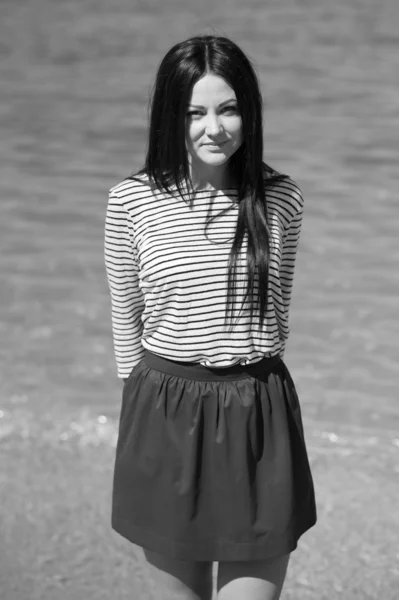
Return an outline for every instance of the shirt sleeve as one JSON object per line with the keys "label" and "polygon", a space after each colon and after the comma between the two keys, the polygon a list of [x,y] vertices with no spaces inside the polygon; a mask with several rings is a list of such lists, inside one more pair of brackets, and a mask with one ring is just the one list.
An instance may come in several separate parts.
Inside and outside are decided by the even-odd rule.
{"label": "shirt sleeve", "polygon": [[133,223],[129,214],[118,195],[112,189],[109,194],[105,223],[104,246],[104,255],[106,272],[111,299],[112,331],[118,378],[123,379],[129,377],[131,370],[144,357],[144,349],[141,344],[141,339],[143,328],[141,317],[145,306],[143,294],[139,286],[139,275],[138,252],[135,244]]}
{"label": "shirt sleeve", "polygon": [[281,344],[280,356],[283,358],[290,329],[289,324],[289,315],[293,285],[296,258],[301,231],[304,206],[304,202],[301,190],[296,185],[293,194],[293,209],[294,213],[285,229],[283,238],[282,257],[280,267],[280,278],[283,304],[288,327]]}

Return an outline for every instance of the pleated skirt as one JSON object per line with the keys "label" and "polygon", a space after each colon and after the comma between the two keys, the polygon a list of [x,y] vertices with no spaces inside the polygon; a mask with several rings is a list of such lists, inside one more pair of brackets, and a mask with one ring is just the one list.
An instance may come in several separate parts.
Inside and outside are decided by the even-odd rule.
{"label": "pleated skirt", "polygon": [[135,366],[124,385],[114,468],[112,496],[112,528],[127,540],[142,547],[176,559],[202,561],[244,561],[265,559],[279,556],[296,550],[299,537],[316,523],[316,507],[313,481],[307,453],[300,406],[294,383],[284,362],[279,356],[267,357],[256,363],[225,368],[211,368],[195,363],[186,363],[168,360],[145,349],[144,358]]}

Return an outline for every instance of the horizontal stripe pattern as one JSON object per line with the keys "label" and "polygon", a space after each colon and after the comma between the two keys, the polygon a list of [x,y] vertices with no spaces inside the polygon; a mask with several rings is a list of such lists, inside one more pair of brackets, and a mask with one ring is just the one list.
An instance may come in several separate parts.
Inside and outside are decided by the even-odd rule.
{"label": "horizontal stripe pattern", "polygon": [[[234,329],[230,332],[225,324],[228,260],[236,228],[238,213],[237,192],[205,191],[197,192],[191,204],[177,195],[169,195],[151,189],[146,181],[124,180],[110,190],[105,221],[104,252],[106,272],[111,298],[112,330],[118,378],[127,378],[133,368],[143,357],[145,348],[164,357],[179,361],[198,362],[209,367],[225,367],[256,362],[265,356],[283,355],[289,334],[289,312],[295,263],[303,216],[303,197],[297,183],[288,178],[267,190],[267,208],[271,237],[271,248],[268,298],[265,323],[262,330],[250,323],[248,302],[244,307]],[[245,233],[237,268],[238,277],[235,290],[234,321],[238,317],[245,294],[247,237]],[[215,217],[210,223],[205,233],[205,225],[211,216]],[[256,324],[259,312],[255,310],[253,319]],[[258,279],[256,274],[255,295],[258,289]]]}

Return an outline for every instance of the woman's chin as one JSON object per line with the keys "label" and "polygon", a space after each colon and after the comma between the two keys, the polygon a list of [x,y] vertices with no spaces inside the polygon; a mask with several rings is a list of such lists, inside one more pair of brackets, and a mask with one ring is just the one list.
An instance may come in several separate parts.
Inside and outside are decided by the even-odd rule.
{"label": "woman's chin", "polygon": [[202,163],[208,166],[219,166],[224,164],[228,161],[229,157],[224,154],[220,153],[221,154],[215,154],[211,156],[201,157],[200,160]]}

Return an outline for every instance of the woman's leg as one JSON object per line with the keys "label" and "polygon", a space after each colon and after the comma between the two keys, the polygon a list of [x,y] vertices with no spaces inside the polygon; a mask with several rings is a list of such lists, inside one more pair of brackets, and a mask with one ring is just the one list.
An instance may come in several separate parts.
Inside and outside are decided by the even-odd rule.
{"label": "woman's leg", "polygon": [[159,591],[159,595],[156,600],[212,600],[212,572],[213,562],[191,561],[182,561],[164,556],[143,548],[149,567],[151,576],[155,583]]}
{"label": "woman's leg", "polygon": [[217,600],[278,600],[282,589],[288,565],[290,554],[288,554],[274,559],[257,561],[219,562],[217,584],[217,589],[218,593]]}

